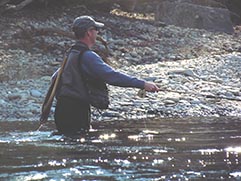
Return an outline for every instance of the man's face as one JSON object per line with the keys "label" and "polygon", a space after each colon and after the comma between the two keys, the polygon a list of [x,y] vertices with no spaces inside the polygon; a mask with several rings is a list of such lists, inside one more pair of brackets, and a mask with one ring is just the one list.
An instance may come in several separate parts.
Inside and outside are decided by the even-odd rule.
{"label": "man's face", "polygon": [[88,31],[90,42],[93,46],[94,45],[96,41],[96,39],[98,32],[98,28],[94,27],[91,27]]}

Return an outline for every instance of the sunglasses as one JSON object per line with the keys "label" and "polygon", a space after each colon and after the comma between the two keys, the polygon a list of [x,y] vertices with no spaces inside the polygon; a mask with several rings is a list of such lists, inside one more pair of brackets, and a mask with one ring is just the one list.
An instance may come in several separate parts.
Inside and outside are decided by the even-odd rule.
{"label": "sunglasses", "polygon": [[99,31],[99,28],[95,27],[92,27],[88,30],[94,30]]}

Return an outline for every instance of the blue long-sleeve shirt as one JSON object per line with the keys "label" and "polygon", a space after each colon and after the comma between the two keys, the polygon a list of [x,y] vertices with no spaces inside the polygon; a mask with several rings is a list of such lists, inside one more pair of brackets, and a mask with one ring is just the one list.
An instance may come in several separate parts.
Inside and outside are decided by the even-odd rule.
{"label": "blue long-sleeve shirt", "polygon": [[98,79],[107,83],[111,85],[123,87],[128,87],[139,88],[143,89],[144,87],[145,81],[114,70],[112,67],[105,63],[99,55],[92,51],[86,51],[82,56],[81,60],[82,66],[82,70],[88,75],[93,78]]}

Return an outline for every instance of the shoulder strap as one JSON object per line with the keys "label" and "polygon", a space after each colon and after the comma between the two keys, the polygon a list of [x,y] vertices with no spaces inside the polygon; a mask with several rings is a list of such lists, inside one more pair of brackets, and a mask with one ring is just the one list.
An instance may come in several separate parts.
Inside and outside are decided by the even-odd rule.
{"label": "shoulder strap", "polygon": [[[72,48],[79,51],[78,60],[78,66],[81,71],[82,59],[81,61],[81,59],[83,55],[85,52],[91,50],[89,48],[76,45],[78,46],[75,46],[75,44]],[[86,77],[83,75],[83,74],[82,70],[81,72],[82,76]]]}
{"label": "shoulder strap", "polygon": [[79,45],[80,44],[75,44],[70,48],[72,49],[80,51],[81,55],[82,54],[86,51],[90,50],[88,47]]}

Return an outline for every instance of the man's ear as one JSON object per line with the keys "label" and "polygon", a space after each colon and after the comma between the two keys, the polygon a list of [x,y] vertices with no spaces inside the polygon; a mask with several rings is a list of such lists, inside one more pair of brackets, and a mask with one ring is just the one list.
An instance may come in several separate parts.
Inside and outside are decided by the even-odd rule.
{"label": "man's ear", "polygon": [[86,35],[89,37],[90,36],[89,31],[86,31]]}

